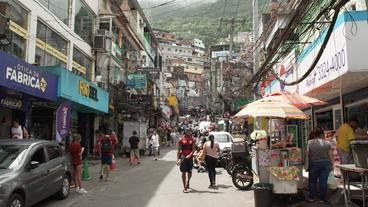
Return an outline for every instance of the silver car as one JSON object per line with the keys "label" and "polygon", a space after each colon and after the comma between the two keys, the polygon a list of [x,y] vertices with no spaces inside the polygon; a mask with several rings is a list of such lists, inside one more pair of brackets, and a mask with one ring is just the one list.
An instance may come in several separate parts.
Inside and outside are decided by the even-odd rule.
{"label": "silver car", "polygon": [[70,165],[61,148],[54,142],[42,140],[0,140],[0,207],[25,207],[30,206],[52,195],[56,195],[59,199],[65,199],[69,195],[71,174],[70,171]]}

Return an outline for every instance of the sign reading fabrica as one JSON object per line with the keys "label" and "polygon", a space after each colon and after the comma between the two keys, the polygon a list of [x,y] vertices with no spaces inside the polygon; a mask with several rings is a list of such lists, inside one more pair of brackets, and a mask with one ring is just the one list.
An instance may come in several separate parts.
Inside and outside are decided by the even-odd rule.
{"label": "sign reading fabrica", "polygon": [[48,73],[40,71],[34,66],[12,56],[4,52],[0,51],[0,85],[9,88],[29,94],[35,96],[54,101],[56,101],[56,97],[57,91],[56,92],[57,84],[57,76]]}

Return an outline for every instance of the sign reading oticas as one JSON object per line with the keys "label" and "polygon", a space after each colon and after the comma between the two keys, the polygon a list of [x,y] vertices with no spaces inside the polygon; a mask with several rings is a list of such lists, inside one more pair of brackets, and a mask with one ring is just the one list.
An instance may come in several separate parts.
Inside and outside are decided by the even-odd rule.
{"label": "sign reading oticas", "polygon": [[83,96],[87,97],[95,101],[98,101],[97,90],[98,89],[92,86],[88,83],[82,80],[80,80],[79,83],[79,93]]}
{"label": "sign reading oticas", "polygon": [[8,88],[34,96],[40,97],[49,100],[56,101],[57,87],[57,76],[38,69],[33,65],[27,63],[8,54],[4,52],[0,51],[0,85],[6,88]]}

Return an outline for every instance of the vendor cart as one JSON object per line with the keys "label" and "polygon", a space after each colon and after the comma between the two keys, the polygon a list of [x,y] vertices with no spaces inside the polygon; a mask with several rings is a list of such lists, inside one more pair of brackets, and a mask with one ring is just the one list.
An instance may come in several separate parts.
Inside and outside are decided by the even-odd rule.
{"label": "vendor cart", "polygon": [[[301,149],[292,144],[292,140],[296,139],[297,134],[290,135],[288,132],[287,119],[306,119],[309,117],[297,108],[287,103],[273,102],[266,101],[268,102],[257,101],[247,106],[235,116],[242,117],[252,116],[258,118],[260,117],[268,119],[268,124],[267,137],[251,136],[252,137],[257,137],[258,144],[252,148],[252,166],[253,170],[259,178],[260,183],[269,183],[273,184],[273,194],[298,194],[303,187],[302,170],[303,166]],[[259,134],[259,130],[254,132],[255,133]]]}

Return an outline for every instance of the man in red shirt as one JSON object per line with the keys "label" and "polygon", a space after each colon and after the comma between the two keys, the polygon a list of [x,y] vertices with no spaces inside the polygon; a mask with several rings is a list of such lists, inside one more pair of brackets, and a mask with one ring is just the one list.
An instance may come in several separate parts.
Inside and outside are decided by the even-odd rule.
{"label": "man in red shirt", "polygon": [[190,184],[190,180],[192,176],[193,162],[193,154],[195,151],[195,139],[193,138],[191,129],[186,129],[185,136],[184,136],[180,139],[178,144],[177,159],[177,165],[180,165],[180,170],[182,173],[182,180],[184,188],[183,193],[188,193],[189,186]]}
{"label": "man in red shirt", "polygon": [[106,135],[100,138],[99,143],[101,147],[101,163],[100,180],[104,179],[103,178],[104,172],[106,172],[106,181],[111,181],[110,177],[110,167],[112,164],[113,158],[113,154],[115,146],[118,142],[117,137],[113,134],[109,134],[111,135]]}

